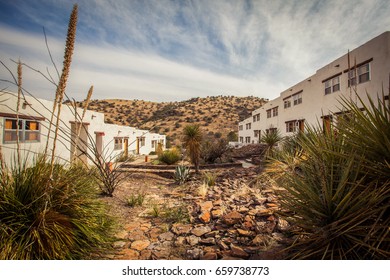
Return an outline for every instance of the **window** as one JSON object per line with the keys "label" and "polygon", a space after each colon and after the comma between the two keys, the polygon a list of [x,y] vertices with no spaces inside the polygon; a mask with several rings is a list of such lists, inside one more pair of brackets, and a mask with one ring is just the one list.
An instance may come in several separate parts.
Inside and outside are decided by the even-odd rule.
{"label": "window", "polygon": [[145,137],[141,137],[140,140],[140,145],[141,147],[145,146]]}
{"label": "window", "polygon": [[271,127],[268,129],[266,129],[266,134],[273,133],[277,133],[277,128]]}
{"label": "window", "polygon": [[271,118],[271,109],[270,109],[268,110],[267,111],[267,118]]}
{"label": "window", "polygon": [[[350,87],[356,85],[358,81],[359,84],[362,83],[369,81],[371,77],[370,76],[370,66],[369,62],[364,64],[360,66],[356,68],[358,69],[351,69],[348,73],[348,86]],[[356,76],[357,74],[357,78]]]}
{"label": "window", "polygon": [[245,137],[245,143],[251,143],[251,137]]}
{"label": "window", "polygon": [[114,150],[122,150],[123,144],[123,138],[114,138]]}
{"label": "window", "polygon": [[260,114],[257,114],[253,116],[253,122],[260,121]]}
{"label": "window", "polygon": [[278,116],[278,107],[276,107],[272,109],[272,113],[273,117]]}
{"label": "window", "polygon": [[291,101],[292,100],[288,99],[284,101],[284,106],[285,110],[286,108],[290,108],[291,106]]}
{"label": "window", "polygon": [[290,122],[286,122],[286,132],[296,132],[298,127],[298,122],[296,121],[288,121]]}
{"label": "window", "polygon": [[359,83],[363,83],[370,80],[370,64],[368,63],[359,67],[357,73],[358,71],[358,77]]}
{"label": "window", "polygon": [[254,137],[258,139],[259,137],[260,139],[261,134],[261,130],[254,130]]}
{"label": "window", "polygon": [[157,147],[157,140],[152,140],[151,143],[152,149]]}
{"label": "window", "polygon": [[[21,142],[40,142],[40,121],[20,119],[18,122],[16,119],[5,119],[4,124],[4,143],[12,143],[18,140]],[[19,131],[19,137],[17,134]]]}
{"label": "window", "polygon": [[247,123],[246,126],[246,130],[252,129],[251,128],[251,123]]}
{"label": "window", "polygon": [[293,95],[293,102],[294,106],[302,103],[302,93],[298,93],[298,94]]}
{"label": "window", "polygon": [[243,143],[244,139],[243,137],[239,137],[239,142],[242,143]]}
{"label": "window", "polygon": [[340,90],[340,78],[338,75],[337,77],[331,78],[325,81],[325,95],[330,93],[335,92]]}
{"label": "window", "polygon": [[243,129],[243,125],[239,125],[239,130],[242,131]]}

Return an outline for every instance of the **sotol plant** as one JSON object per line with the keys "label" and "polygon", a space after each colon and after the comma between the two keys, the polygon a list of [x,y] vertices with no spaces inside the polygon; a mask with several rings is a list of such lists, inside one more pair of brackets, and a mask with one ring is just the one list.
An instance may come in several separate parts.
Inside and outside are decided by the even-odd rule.
{"label": "sotol plant", "polygon": [[290,149],[278,153],[278,160],[274,160],[268,168],[280,186],[286,188],[280,195],[282,206],[289,221],[298,228],[295,233],[301,237],[289,248],[290,258],[305,259],[390,259],[390,237],[389,233],[390,219],[390,107],[379,99],[375,102],[369,98],[369,104],[365,104],[359,99],[360,105],[344,99],[342,104],[346,113],[344,118],[338,118],[338,122],[329,133],[325,133],[318,127],[307,128],[307,133],[297,135],[296,141],[298,149],[293,154]]}

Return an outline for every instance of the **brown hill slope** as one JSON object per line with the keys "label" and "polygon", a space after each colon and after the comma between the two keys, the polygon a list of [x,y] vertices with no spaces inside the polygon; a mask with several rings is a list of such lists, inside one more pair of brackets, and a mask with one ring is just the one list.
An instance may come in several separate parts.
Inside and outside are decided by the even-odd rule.
{"label": "brown hill slope", "polygon": [[[172,144],[179,145],[182,130],[185,125],[190,124],[199,124],[204,134],[213,137],[226,137],[229,132],[233,131],[237,133],[237,125],[239,121],[250,116],[251,112],[266,102],[261,98],[251,96],[247,97],[223,96],[214,96],[203,98],[193,98],[189,100],[177,102],[165,102],[161,103],[138,100],[121,100],[117,99],[103,100],[92,100],[89,105],[88,109],[104,113],[106,122],[137,127],[142,129],[146,129],[166,135]],[[78,104],[82,107],[82,102]]]}

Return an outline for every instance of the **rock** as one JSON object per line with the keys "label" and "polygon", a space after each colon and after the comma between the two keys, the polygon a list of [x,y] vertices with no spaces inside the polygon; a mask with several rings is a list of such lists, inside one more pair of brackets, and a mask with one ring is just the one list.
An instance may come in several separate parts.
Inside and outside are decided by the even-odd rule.
{"label": "rock", "polygon": [[157,260],[162,260],[166,259],[165,260],[169,259],[170,253],[168,250],[161,250],[159,251],[153,251],[152,254],[152,259]]}
{"label": "rock", "polygon": [[273,213],[273,211],[269,209],[265,208],[261,208],[263,209],[259,209],[256,214],[257,217],[271,216]]}
{"label": "rock", "polygon": [[249,254],[245,252],[242,248],[236,245],[232,244],[230,245],[231,251],[232,256],[241,258],[245,258],[249,256]]}
{"label": "rock", "polygon": [[208,212],[213,208],[213,204],[212,201],[205,201],[207,202],[200,203],[198,204],[200,208],[201,212]]}
{"label": "rock", "polygon": [[218,259],[218,255],[215,253],[210,253],[212,252],[208,253],[207,253],[203,255],[204,256],[199,259],[203,260],[216,260]]}
{"label": "rock", "polygon": [[223,241],[218,241],[218,245],[222,250],[226,250],[225,251],[230,249],[230,247]]}
{"label": "rock", "polygon": [[174,234],[171,232],[166,232],[164,233],[159,235],[158,238],[159,240],[163,242],[164,241],[170,241],[174,238]]}
{"label": "rock", "polygon": [[236,211],[234,211],[227,214],[222,217],[225,224],[229,225],[233,225],[238,223],[241,222],[242,218],[242,215]]}
{"label": "rock", "polygon": [[196,227],[191,230],[191,233],[199,237],[211,231],[211,228],[208,226],[199,226],[201,227]]}
{"label": "rock", "polygon": [[151,259],[152,251],[148,250],[144,250],[141,252],[140,253],[139,259],[142,260],[147,260]]}
{"label": "rock", "polygon": [[122,251],[123,255],[121,258],[121,259],[128,260],[135,260],[139,259],[139,255],[140,255],[138,251],[131,249],[126,249]]}
{"label": "rock", "polygon": [[127,239],[128,235],[129,235],[128,231],[124,230],[122,231],[121,231],[115,234],[115,237],[119,239]]}
{"label": "rock", "polygon": [[204,223],[209,223],[211,219],[211,215],[210,212],[203,212],[201,213],[203,214],[199,215],[199,219]]}
{"label": "rock", "polygon": [[126,223],[125,228],[127,232],[135,230],[140,228],[141,225],[140,222],[132,222],[127,224]]}
{"label": "rock", "polygon": [[151,241],[153,241],[153,242],[158,240],[158,236],[161,234],[162,230],[159,228],[152,228],[149,232],[149,236]]}
{"label": "rock", "polygon": [[141,251],[145,249],[150,245],[150,241],[148,240],[136,240],[138,241],[134,241],[131,245],[131,249],[134,249],[138,251]]}
{"label": "rock", "polygon": [[213,231],[212,231],[205,234],[204,237],[214,237],[220,232],[217,230]]}
{"label": "rock", "polygon": [[142,230],[144,232],[148,231],[152,226],[152,224],[150,223],[143,223],[142,225],[141,223],[140,230]]}
{"label": "rock", "polygon": [[268,203],[266,204],[268,208],[276,208],[276,209],[280,207],[276,204],[274,203]]}
{"label": "rock", "polygon": [[290,226],[288,222],[285,220],[281,218],[279,218],[277,225],[277,229],[281,231],[285,231],[289,230]]}
{"label": "rock", "polygon": [[132,241],[140,240],[144,240],[148,238],[146,237],[144,232],[138,229],[133,231],[128,235],[128,239]]}
{"label": "rock", "polygon": [[219,218],[223,215],[223,211],[220,209],[214,209],[216,210],[212,210],[211,213],[211,214],[214,219]]}
{"label": "rock", "polygon": [[183,224],[177,223],[172,225],[171,231],[177,235],[183,235],[187,234],[191,231],[192,227],[192,225],[188,224]]}
{"label": "rock", "polygon": [[210,238],[201,239],[199,242],[200,244],[207,245],[215,245],[216,243],[214,238],[212,237],[208,237]]}
{"label": "rock", "polygon": [[238,210],[239,213],[247,213],[249,210],[249,208],[245,207],[240,207]]}
{"label": "rock", "polygon": [[197,248],[193,248],[195,249],[189,250],[187,252],[187,257],[190,259],[196,260],[201,258],[202,256],[203,258],[203,253],[201,249]]}
{"label": "rock", "polygon": [[253,232],[247,230],[239,229],[241,228],[237,229],[237,232],[242,236],[247,236],[247,237],[255,235],[253,233]]}
{"label": "rock", "polygon": [[252,240],[252,244],[255,245],[262,245],[266,244],[266,243],[269,238],[263,235],[259,234]]}
{"label": "rock", "polygon": [[192,246],[194,246],[198,244],[200,240],[200,237],[198,237],[194,235],[189,235],[191,236],[187,236],[186,239],[187,243]]}
{"label": "rock", "polygon": [[184,236],[180,236],[175,240],[174,244],[179,247],[182,246],[184,246],[186,243],[186,238]]}
{"label": "rock", "polygon": [[125,241],[117,241],[113,243],[113,248],[118,249],[125,247],[126,243]]}
{"label": "rock", "polygon": [[221,206],[222,204],[222,200],[220,199],[213,202],[214,207],[215,206]]}

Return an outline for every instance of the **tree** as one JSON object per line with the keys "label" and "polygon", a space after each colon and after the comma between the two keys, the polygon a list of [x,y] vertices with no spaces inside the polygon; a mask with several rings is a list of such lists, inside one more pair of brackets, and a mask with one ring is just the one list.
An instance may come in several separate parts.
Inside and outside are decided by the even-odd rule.
{"label": "tree", "polygon": [[229,142],[236,142],[238,141],[238,137],[236,133],[234,131],[230,131],[227,136],[228,143]]}
{"label": "tree", "polygon": [[188,153],[189,156],[192,163],[195,167],[196,173],[199,173],[200,151],[201,151],[202,135],[199,125],[188,125],[184,127],[183,132],[183,144],[186,149],[187,149]]}

